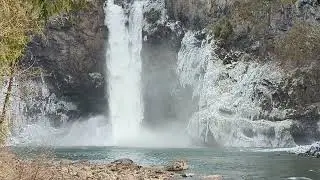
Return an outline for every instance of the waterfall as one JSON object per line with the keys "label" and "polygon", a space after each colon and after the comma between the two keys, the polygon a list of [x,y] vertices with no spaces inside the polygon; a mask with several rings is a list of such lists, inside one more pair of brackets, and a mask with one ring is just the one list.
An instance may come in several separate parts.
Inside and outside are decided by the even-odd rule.
{"label": "waterfall", "polygon": [[143,107],[141,89],[141,62],[140,53],[142,46],[143,9],[143,1],[135,1],[133,4],[128,18],[121,6],[115,4],[113,0],[108,0],[105,9],[106,18],[105,22],[109,30],[109,44],[106,57],[108,87],[109,107],[109,119],[112,125],[112,140],[115,145],[122,145],[126,144],[137,137],[140,130],[140,125],[143,118]]}

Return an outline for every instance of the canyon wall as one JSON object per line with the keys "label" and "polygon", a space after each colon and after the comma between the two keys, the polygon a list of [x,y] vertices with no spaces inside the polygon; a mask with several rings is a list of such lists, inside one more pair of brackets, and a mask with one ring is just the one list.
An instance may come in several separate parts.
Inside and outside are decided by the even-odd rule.
{"label": "canyon wall", "polygon": [[[181,129],[185,129],[195,142],[208,145],[282,147],[310,143],[320,139],[319,127],[320,83],[319,65],[320,33],[320,5],[318,0],[301,1],[257,1],[249,0],[244,1],[230,0],[146,0],[144,18],[142,58],[142,77],[144,104],[144,122],[147,126],[155,127],[174,122],[180,123]],[[45,84],[49,97],[53,97],[55,103],[63,101],[73,108],[59,108],[55,110],[67,115],[65,119],[69,120],[96,114],[107,114],[107,105],[105,71],[105,50],[107,35],[107,28],[104,24],[103,0],[93,1],[90,7],[72,15],[51,19],[43,35],[35,38],[28,47],[26,56],[20,64],[25,68],[38,66],[41,70],[41,77],[34,78],[34,82]],[[131,0],[118,0],[117,3],[122,5],[125,11],[130,11]],[[60,116],[55,115],[54,119],[61,120]],[[37,110],[29,111],[37,114]]]}

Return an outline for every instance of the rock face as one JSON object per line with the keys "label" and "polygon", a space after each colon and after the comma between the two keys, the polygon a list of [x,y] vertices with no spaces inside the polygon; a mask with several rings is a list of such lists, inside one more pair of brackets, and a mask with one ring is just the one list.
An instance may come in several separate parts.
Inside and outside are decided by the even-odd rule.
{"label": "rock face", "polygon": [[39,67],[43,73],[44,79],[50,92],[54,94],[59,99],[63,99],[76,105],[79,113],[77,117],[105,112],[106,107],[105,86],[104,74],[105,70],[105,41],[107,34],[104,24],[103,0],[91,1],[88,8],[80,11],[69,16],[63,16],[50,19],[44,33],[44,36],[40,36],[33,39],[27,49],[27,55],[22,61],[22,66],[27,67]]}
{"label": "rock face", "polygon": [[[180,81],[176,89],[185,89],[180,86],[191,88],[191,92],[186,93],[179,99],[170,98],[167,108],[183,99],[183,104],[187,106],[188,114],[184,119],[191,119],[188,126],[191,133],[198,137],[203,137],[202,141],[209,145],[252,146],[292,146],[296,144],[310,143],[320,139],[320,134],[318,129],[319,113],[319,90],[318,63],[319,55],[313,56],[311,60],[302,58],[303,63],[289,62],[290,66],[286,66],[287,60],[279,55],[286,50],[276,43],[282,39],[290,38],[290,33],[293,33],[295,28],[301,28],[297,22],[307,23],[312,26],[319,27],[319,18],[320,6],[319,1],[299,1],[295,3],[279,4],[272,2],[267,5],[253,1],[238,1],[234,0],[226,1],[198,0],[164,0],[155,2],[166,4],[164,9],[150,8],[146,14],[145,43],[143,51],[145,70],[150,69],[146,74],[157,72],[157,67],[162,70],[175,68],[178,76],[170,76]],[[166,77],[154,74],[147,78],[145,89],[150,90],[155,87],[155,93],[146,96],[146,103],[150,102],[155,94],[159,94],[159,99],[173,96],[162,94],[161,87],[169,87],[158,77]],[[152,112],[167,112],[150,103],[147,107]],[[248,12],[258,12],[248,16]],[[192,32],[185,34],[189,30],[198,30]],[[162,15],[165,11],[168,17]],[[159,63],[164,61],[164,67]],[[181,36],[175,36],[180,32]],[[180,30],[176,31],[178,25]],[[147,1],[152,3],[156,1]],[[178,108],[174,110],[182,110]]]}
{"label": "rock face", "polygon": [[[204,28],[204,26],[213,20],[215,13],[215,1],[209,0],[165,0],[166,6],[167,7],[169,16],[175,19],[176,20],[181,21],[185,26],[190,28],[193,29],[199,29],[197,30]],[[218,4],[221,1],[217,1]]]}
{"label": "rock face", "polygon": [[[268,39],[273,36],[283,35],[292,27],[295,22],[300,21],[306,21],[318,24],[320,17],[320,10],[319,3],[317,0],[303,1],[297,0],[296,3],[275,4],[271,3],[269,4],[270,10],[266,5],[263,5],[263,0],[259,3],[255,3],[255,1],[221,0],[165,0],[167,10],[170,18],[182,22],[183,25],[189,29],[196,30],[201,30],[204,28],[212,27],[214,25],[220,24],[222,19],[225,19],[230,21],[233,27],[234,35],[231,42],[234,48],[239,48],[243,50],[255,52],[259,51],[260,52],[268,50],[264,41],[266,38]],[[263,29],[263,33],[254,37],[253,37],[255,33]],[[241,17],[245,18],[243,24]],[[270,26],[264,29],[265,25]],[[254,13],[250,15],[250,12],[256,12]],[[262,19],[267,21],[261,22]],[[263,15],[258,16],[259,13]],[[242,22],[238,24],[235,22]],[[267,22],[268,24],[262,24]]]}
{"label": "rock face", "polygon": [[313,146],[305,153],[308,155],[313,156],[319,158],[320,158],[320,147],[318,146]]}

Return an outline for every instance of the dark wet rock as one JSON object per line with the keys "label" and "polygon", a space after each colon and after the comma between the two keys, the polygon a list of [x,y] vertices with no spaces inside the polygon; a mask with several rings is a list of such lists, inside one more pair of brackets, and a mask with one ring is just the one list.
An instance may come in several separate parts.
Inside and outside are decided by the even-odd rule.
{"label": "dark wet rock", "polygon": [[151,8],[150,11],[144,13],[144,16],[145,18],[148,23],[153,23],[158,21],[161,17],[161,13],[160,11],[153,8]]}
{"label": "dark wet rock", "polygon": [[316,156],[319,152],[320,154],[320,144],[318,143],[315,144],[314,143],[306,153],[307,155],[312,156]]}
{"label": "dark wet rock", "polygon": [[319,151],[315,153],[314,156],[315,157],[320,158],[320,152]]}
{"label": "dark wet rock", "polygon": [[187,170],[189,167],[186,161],[184,160],[179,160],[172,162],[172,164],[170,164],[164,168],[168,171],[180,171]]}
{"label": "dark wet rock", "polygon": [[214,9],[214,5],[213,1],[207,0],[203,1],[183,0],[165,0],[166,4],[166,8],[168,9],[168,13],[170,17],[180,21],[187,27],[193,29],[202,29],[208,22],[212,22],[213,21],[214,13],[213,14]]}
{"label": "dark wet rock", "polygon": [[181,174],[181,177],[187,178],[190,177],[194,177],[196,175],[193,173],[185,173]]}
{"label": "dark wet rock", "polygon": [[298,156],[302,156],[302,157],[306,156],[317,157],[315,158],[320,158],[320,142],[315,142],[317,143],[312,144],[309,148],[305,150],[306,149],[302,149],[302,152],[300,149],[300,153],[297,153]]}

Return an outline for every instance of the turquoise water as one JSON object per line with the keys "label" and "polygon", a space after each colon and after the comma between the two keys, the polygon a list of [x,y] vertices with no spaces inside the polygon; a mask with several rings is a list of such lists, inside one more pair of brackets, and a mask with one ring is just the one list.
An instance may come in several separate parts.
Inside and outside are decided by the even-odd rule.
{"label": "turquoise water", "polygon": [[[200,176],[216,174],[223,175],[226,179],[242,180],[268,179],[266,180],[297,179],[307,178],[315,180],[320,180],[320,159],[308,157],[302,157],[284,152],[261,152],[251,149],[222,149],[216,148],[212,149],[208,148],[180,149],[157,149],[135,148],[101,147],[78,147],[68,148],[64,147],[62,148],[56,148],[52,149],[52,153],[58,158],[68,159],[76,161],[81,160],[88,160],[97,163],[107,163],[120,158],[129,158],[142,165],[165,165],[166,163],[176,159],[186,159],[190,166],[189,172]],[[36,154],[40,152],[39,148],[29,149],[31,148],[16,148],[16,150],[19,154],[24,155],[31,156],[31,154]]]}

